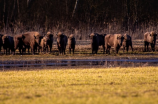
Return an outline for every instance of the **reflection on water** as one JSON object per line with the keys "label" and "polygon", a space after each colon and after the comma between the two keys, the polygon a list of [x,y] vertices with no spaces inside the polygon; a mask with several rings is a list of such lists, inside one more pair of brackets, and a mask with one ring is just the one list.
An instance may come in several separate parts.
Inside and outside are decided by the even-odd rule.
{"label": "reflection on water", "polygon": [[85,67],[83,66],[90,67],[96,66],[109,67],[132,67],[149,66],[158,66],[158,59],[143,59],[145,60],[137,59],[103,59],[105,60],[101,59],[88,59],[84,60],[78,59],[70,59],[62,60],[58,60],[52,59],[54,60],[39,60],[23,61],[0,61],[0,70],[11,69],[18,69],[29,68],[27,69],[32,68],[46,68],[48,67],[53,69],[54,66],[65,66],[65,67],[67,66],[72,67],[70,66],[79,67]]}

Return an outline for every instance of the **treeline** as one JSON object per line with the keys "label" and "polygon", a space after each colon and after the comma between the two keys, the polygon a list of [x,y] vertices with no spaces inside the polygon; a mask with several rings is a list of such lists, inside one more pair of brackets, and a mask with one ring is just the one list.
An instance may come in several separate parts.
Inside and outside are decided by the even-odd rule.
{"label": "treeline", "polygon": [[147,31],[154,30],[156,31],[158,20],[158,5],[157,7],[158,1],[156,0],[0,0],[0,32],[15,34],[20,33],[26,31],[31,31],[35,30],[44,33],[48,31],[55,33],[58,31],[62,31],[67,34],[74,33],[77,39],[87,39],[89,33],[93,32],[116,33],[123,33],[127,32],[131,35],[136,38],[142,38],[141,34]]}

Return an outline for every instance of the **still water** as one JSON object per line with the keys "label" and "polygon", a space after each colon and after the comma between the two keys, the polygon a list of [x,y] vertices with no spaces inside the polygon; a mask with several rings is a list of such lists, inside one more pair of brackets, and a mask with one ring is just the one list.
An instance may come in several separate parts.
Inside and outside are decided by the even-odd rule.
{"label": "still water", "polygon": [[27,60],[23,61],[25,60],[16,61],[18,60],[12,61],[0,61],[0,71],[4,70],[21,69],[19,70],[26,69],[41,69],[45,68],[54,69],[56,67],[60,67],[69,68],[74,67],[72,68],[87,67],[119,67],[137,67],[154,66],[158,66],[158,58],[152,59],[132,59],[122,58],[120,59],[62,59],[44,60]]}

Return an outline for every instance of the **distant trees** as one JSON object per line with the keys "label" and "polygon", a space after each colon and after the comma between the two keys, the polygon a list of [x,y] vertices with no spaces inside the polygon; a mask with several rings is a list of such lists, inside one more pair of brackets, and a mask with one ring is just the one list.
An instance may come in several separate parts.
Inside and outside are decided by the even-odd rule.
{"label": "distant trees", "polygon": [[65,31],[69,31],[79,33],[83,36],[83,35],[88,33],[94,31],[112,32],[113,30],[130,31],[133,33],[138,29],[142,29],[147,28],[152,25],[153,26],[157,26],[158,20],[158,11],[157,0],[0,0],[0,32],[7,32],[16,33],[31,30],[39,30],[44,32],[50,30],[56,31],[58,30]]}

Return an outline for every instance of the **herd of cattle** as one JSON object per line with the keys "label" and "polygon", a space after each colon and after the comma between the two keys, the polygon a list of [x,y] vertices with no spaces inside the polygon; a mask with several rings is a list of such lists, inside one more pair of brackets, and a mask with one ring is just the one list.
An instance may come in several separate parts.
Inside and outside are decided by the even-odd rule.
{"label": "herd of cattle", "polygon": [[[0,53],[3,46],[3,53],[6,54],[10,53],[15,54],[15,52],[18,48],[20,53],[20,54],[24,54],[26,51],[27,48],[28,50],[28,54],[29,52],[30,47],[31,49],[32,54],[35,54],[35,52],[46,52],[50,51],[51,52],[53,44],[53,34],[50,32],[46,32],[48,33],[44,36],[41,35],[40,32],[34,31],[30,32],[26,32],[21,34],[15,35],[13,37],[6,34],[0,34]],[[75,39],[72,33],[69,37],[68,35],[68,37],[61,32],[58,32],[57,35],[57,43],[58,49],[60,53],[61,54],[65,54],[65,51],[67,43],[68,42],[69,47],[70,48],[70,54],[72,49],[74,54],[75,44]]]}
{"label": "herd of cattle", "polygon": [[[31,32],[27,32],[13,36],[9,36],[6,34],[0,34],[0,53],[3,46],[3,50],[4,54],[10,54],[10,52],[13,54],[15,54],[16,49],[19,49],[20,54],[24,54],[26,51],[27,48],[28,50],[28,54],[29,52],[30,47],[31,49],[32,54],[35,54],[35,52],[51,52],[52,47],[53,43],[53,35],[51,32],[47,32],[45,36],[43,36],[38,32],[35,31]],[[91,40],[91,45],[92,53],[93,53],[97,54],[99,46],[102,46],[103,48],[103,53],[111,54],[110,53],[110,49],[112,46],[117,54],[121,46],[123,46],[123,52],[126,48],[127,53],[130,45],[131,48],[133,52],[132,41],[132,37],[126,34],[122,35],[123,34],[105,34],[91,33],[89,36]],[[56,41],[57,41],[57,45],[59,52],[59,54],[65,54],[66,46],[68,43],[69,52],[71,55],[71,49],[73,52],[74,53],[76,42],[73,34],[69,35],[68,37],[61,32],[59,32],[55,35],[57,36]],[[151,46],[152,51],[155,51],[156,38],[157,34],[153,31],[149,32],[146,32],[144,35],[144,51],[148,51],[148,47],[150,43]]]}

